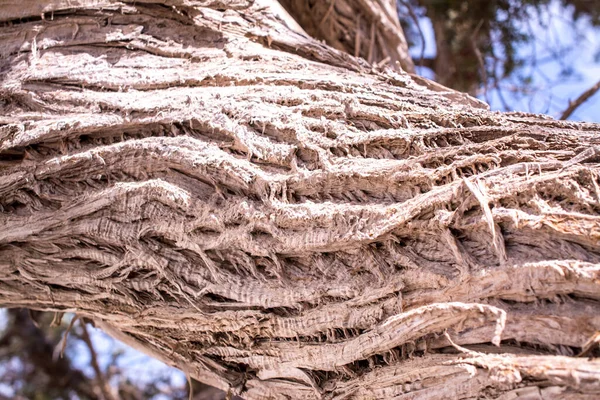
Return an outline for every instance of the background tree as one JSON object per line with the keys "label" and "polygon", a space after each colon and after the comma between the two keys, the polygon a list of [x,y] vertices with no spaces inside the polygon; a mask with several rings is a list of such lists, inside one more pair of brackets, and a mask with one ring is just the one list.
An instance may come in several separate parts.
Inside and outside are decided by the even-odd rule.
{"label": "background tree", "polygon": [[[430,69],[439,83],[452,88],[485,98],[489,101],[492,92],[497,95],[503,108],[507,111],[515,108],[509,97],[531,97],[539,92],[546,97],[552,96],[549,90],[544,90],[535,83],[535,75],[540,73],[548,62],[555,62],[561,65],[561,74],[558,80],[546,82],[551,87],[578,73],[570,56],[579,45],[583,34],[577,26],[584,22],[596,27],[600,24],[600,10],[596,0],[524,0],[520,1],[498,0],[485,1],[431,0],[402,0],[400,4],[400,13],[409,44],[414,48],[417,56],[416,64]],[[539,21],[549,30],[555,18],[570,21],[572,34],[580,41],[560,43],[545,43],[535,37],[541,33],[535,29],[533,21]],[[422,52],[426,40],[420,26],[425,19],[430,21],[435,41],[436,52],[434,57],[424,57]],[[552,6],[558,6],[561,15],[553,15]],[[519,51],[528,46],[530,51]],[[567,109],[566,102],[561,108]],[[600,53],[600,47],[594,51]]]}
{"label": "background tree", "polygon": [[[48,399],[126,399],[130,400],[161,399],[188,399],[188,389],[183,385],[175,385],[169,375],[154,375],[154,379],[135,382],[130,378],[134,371],[125,371],[119,360],[124,355],[122,351],[99,350],[91,338],[90,329],[83,321],[76,318],[63,321],[63,314],[48,313],[18,309],[8,309],[5,327],[0,333],[0,385],[4,386],[0,392],[6,392],[6,398],[43,400]],[[209,392],[198,385],[195,393],[202,393],[206,396]],[[102,358],[110,358],[109,363],[102,363],[98,354],[102,352]]]}
{"label": "background tree", "polygon": [[490,395],[594,398],[599,393],[599,363],[576,355],[594,355],[598,318],[598,125],[556,121],[532,115],[491,113],[477,100],[408,74],[378,69],[306,37],[256,3],[241,1],[72,2],[47,5],[34,2],[5,6],[3,34],[0,198],[4,230],[0,234],[0,296],[3,304],[59,311],[74,310],[112,335],[215,386],[247,398],[392,397],[467,397]]}

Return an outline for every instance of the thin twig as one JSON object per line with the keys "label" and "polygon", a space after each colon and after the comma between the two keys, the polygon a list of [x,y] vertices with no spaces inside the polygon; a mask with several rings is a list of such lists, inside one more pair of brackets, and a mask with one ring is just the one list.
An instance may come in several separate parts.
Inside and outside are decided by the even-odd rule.
{"label": "thin twig", "polygon": [[88,348],[90,353],[90,361],[91,365],[94,370],[96,377],[97,382],[99,386],[103,396],[105,400],[115,400],[106,381],[103,373],[99,366],[97,358],[97,354],[95,350],[87,329],[86,324],[82,319],[80,324],[82,329],[82,339]]}
{"label": "thin twig", "polygon": [[193,383],[190,374],[186,373],[187,382],[189,387],[189,393],[188,400],[193,400],[194,396]]}
{"label": "thin twig", "polygon": [[562,114],[560,118],[562,121],[570,117],[574,111],[597,92],[600,90],[600,80],[593,86],[584,92],[575,100],[569,102],[569,106],[567,108]]}
{"label": "thin twig", "polygon": [[373,52],[375,45],[375,37],[376,23],[372,21],[371,27],[370,38],[370,42],[368,54],[368,60],[369,64],[373,64]]}
{"label": "thin twig", "polygon": [[56,327],[60,326],[64,313],[62,312],[55,312],[53,316],[53,318],[50,325],[52,327]]}
{"label": "thin twig", "polygon": [[378,30],[376,30],[375,33],[375,39],[382,51],[383,52],[382,57],[385,57],[376,65],[380,68],[387,64],[391,59],[390,53],[385,42],[381,37]]}
{"label": "thin twig", "polygon": [[27,309],[28,315],[33,324],[36,328],[41,329],[39,324],[36,320],[31,309]]}
{"label": "thin twig", "polygon": [[328,9],[319,24],[319,27],[321,27],[326,20],[327,20],[334,8],[336,0],[332,0]]}
{"label": "thin twig", "polygon": [[488,105],[490,102],[488,91],[488,78],[484,60],[482,54],[477,45],[476,38],[484,22],[482,18],[470,38],[471,45],[474,52],[477,58],[481,73],[484,86],[484,96]]}
{"label": "thin twig", "polygon": [[479,356],[483,355],[482,353],[471,350],[457,344],[452,340],[450,336],[447,332],[447,330],[445,330],[443,334],[444,334],[445,338],[449,341],[450,345],[460,352],[473,356]]}
{"label": "thin twig", "polygon": [[68,335],[74,324],[80,316],[75,315],[71,320],[70,324],[68,325],[67,329],[63,335],[63,337],[60,344],[60,358],[63,358],[67,343]]}
{"label": "thin twig", "polygon": [[356,28],[355,45],[354,54],[355,58],[360,56],[361,34],[360,23],[361,21],[360,14],[357,15]]}

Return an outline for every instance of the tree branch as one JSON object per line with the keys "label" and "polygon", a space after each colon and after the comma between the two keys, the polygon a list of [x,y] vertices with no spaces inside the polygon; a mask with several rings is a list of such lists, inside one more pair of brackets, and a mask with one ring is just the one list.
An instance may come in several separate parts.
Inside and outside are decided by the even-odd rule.
{"label": "tree branch", "polygon": [[569,118],[575,110],[596,93],[600,88],[600,80],[597,83],[587,90],[581,94],[578,98],[573,101],[569,101],[569,105],[565,111],[564,110],[561,116],[560,115],[560,120],[565,120]]}
{"label": "tree branch", "polygon": [[104,374],[101,369],[98,362],[97,354],[92,342],[88,331],[84,319],[80,319],[81,337],[84,342],[88,348],[90,355],[90,362],[95,373],[97,383],[102,393],[104,400],[114,400],[114,396],[111,392],[110,386],[104,377]]}
{"label": "tree branch", "polygon": [[[270,12],[252,6],[241,11],[226,7],[241,1],[144,1],[113,8],[95,3],[55,14],[53,19],[25,18],[0,27],[1,68],[0,137],[0,304],[76,312],[98,322],[98,327],[203,382],[248,399],[391,398],[474,398],[518,388],[538,390],[548,381],[564,393],[600,393],[600,363],[559,356],[585,344],[600,323],[600,227],[598,154],[581,150],[600,145],[600,125],[564,122],[538,116],[496,113],[467,96],[401,72],[375,71],[370,65],[290,30]],[[481,345],[488,350],[466,363],[442,334],[446,329],[457,346]],[[346,8],[347,18],[355,19],[354,8]],[[533,345],[540,358],[529,357]]]}
{"label": "tree branch", "polygon": [[412,20],[418,31],[421,43],[420,49],[419,66],[422,67],[424,66],[424,55],[426,43],[424,34],[420,24],[417,16],[412,6],[409,1],[405,0],[401,0],[400,3],[405,7],[406,7]]}

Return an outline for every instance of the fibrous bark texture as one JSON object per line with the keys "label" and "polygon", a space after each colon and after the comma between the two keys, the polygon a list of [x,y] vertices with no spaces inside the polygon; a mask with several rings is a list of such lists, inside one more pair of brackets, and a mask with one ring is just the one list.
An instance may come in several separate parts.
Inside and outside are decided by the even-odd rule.
{"label": "fibrous bark texture", "polygon": [[281,0],[280,2],[312,37],[324,40],[331,46],[337,49],[363,58],[372,64],[385,65],[395,70],[414,71],[414,65],[409,53],[407,43],[398,17],[395,0]]}
{"label": "fibrous bark texture", "polygon": [[266,9],[244,0],[71,1],[3,3],[0,33],[0,227],[0,303],[5,306],[76,312],[95,321],[109,333],[211,385],[251,399],[299,399],[596,398],[600,392],[600,361],[591,358],[600,324],[600,190],[598,186],[600,125],[556,121],[542,116],[494,113],[474,99],[389,70],[372,70],[368,64],[289,29]]}

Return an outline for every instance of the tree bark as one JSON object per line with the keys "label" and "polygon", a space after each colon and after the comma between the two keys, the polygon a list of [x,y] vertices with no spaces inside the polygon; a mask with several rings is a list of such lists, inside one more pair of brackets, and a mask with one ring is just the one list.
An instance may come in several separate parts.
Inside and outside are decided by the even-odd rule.
{"label": "tree bark", "polygon": [[600,392],[600,361],[575,356],[583,350],[598,355],[592,338],[600,328],[600,192],[598,188],[600,125],[552,120],[546,116],[490,112],[482,102],[399,71],[381,70],[290,29],[278,18],[250,0],[147,0],[139,1],[68,0],[48,2],[5,2],[2,11],[0,75],[0,303],[4,306],[75,312],[93,320],[110,334],[182,370],[198,380],[249,399],[528,398],[596,398]]}
{"label": "tree bark", "polygon": [[409,72],[414,72],[414,64],[410,56],[407,43],[398,16],[396,6],[396,0],[331,0],[327,1],[311,0],[281,0],[280,2],[303,27],[307,33],[313,37],[324,41],[329,45],[335,48],[366,60],[371,64],[384,65],[396,70],[403,70]]}

